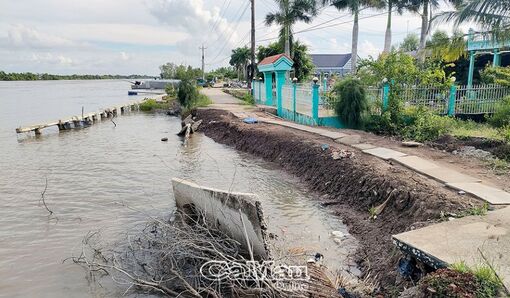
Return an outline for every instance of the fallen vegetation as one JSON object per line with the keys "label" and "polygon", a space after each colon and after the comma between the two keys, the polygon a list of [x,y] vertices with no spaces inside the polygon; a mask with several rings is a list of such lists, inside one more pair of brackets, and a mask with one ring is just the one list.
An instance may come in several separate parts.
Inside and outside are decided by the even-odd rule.
{"label": "fallen vegetation", "polygon": [[[249,254],[240,243],[230,237],[217,228],[207,223],[203,215],[190,217],[179,212],[174,221],[165,221],[153,218],[136,235],[129,235],[120,243],[113,245],[106,245],[99,232],[89,233],[83,240],[82,252],[79,256],[70,258],[73,262],[82,266],[97,280],[108,277],[123,288],[124,295],[131,292],[149,294],[161,294],[172,297],[329,297],[339,297],[335,286],[340,287],[345,291],[344,286],[352,287],[359,293],[373,290],[370,283],[355,282],[344,277],[331,278],[325,272],[325,268],[313,265],[304,265],[309,269],[288,280],[289,274],[295,274],[296,271],[289,272],[275,263],[275,267],[251,265],[249,261],[263,261],[250,259]],[[235,267],[222,267],[228,264],[235,264]]]}

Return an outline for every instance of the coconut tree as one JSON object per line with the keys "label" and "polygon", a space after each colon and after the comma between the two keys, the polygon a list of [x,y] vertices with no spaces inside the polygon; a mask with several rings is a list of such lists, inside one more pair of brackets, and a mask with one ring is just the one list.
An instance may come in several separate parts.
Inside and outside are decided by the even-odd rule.
{"label": "coconut tree", "polygon": [[[427,37],[430,31],[431,24],[433,17],[432,10],[438,8],[441,1],[437,0],[409,0],[410,2],[409,9],[416,12],[420,13],[421,17],[421,27],[419,48],[419,52],[421,52],[425,49]],[[444,2],[452,4],[457,7],[463,4],[463,0],[444,0]],[[422,53],[421,57],[424,57]]]}
{"label": "coconut tree", "polygon": [[359,29],[359,14],[360,10],[364,7],[373,6],[378,6],[377,1],[365,0],[322,0],[323,5],[330,5],[334,7],[339,11],[343,11],[347,10],[353,15],[354,19],[353,23],[351,51],[352,56],[351,65],[351,73],[356,74],[357,53]]}
{"label": "coconut tree", "polygon": [[313,17],[317,15],[317,10],[316,1],[312,0],[275,0],[275,1],[279,10],[271,12],[266,15],[265,23],[269,26],[275,24],[280,25],[280,36],[284,43],[284,53],[291,57],[291,51],[290,47],[291,43],[292,26],[296,23],[300,21],[307,23],[312,21]]}
{"label": "coconut tree", "polygon": [[382,6],[386,8],[387,12],[387,23],[385,35],[384,52],[388,52],[391,50],[392,36],[391,32],[392,22],[392,14],[395,9],[397,13],[401,15],[407,7],[411,7],[411,2],[408,0],[382,0],[378,6]]}
{"label": "coconut tree", "polygon": [[249,48],[247,47],[238,47],[240,48],[233,49],[229,63],[230,65],[235,67],[238,73],[238,78],[241,79],[241,75],[240,74],[241,70],[244,70],[248,64],[250,60],[251,52]]}
{"label": "coconut tree", "polygon": [[456,10],[451,12],[446,12],[436,17],[440,21],[454,21],[456,25],[469,22],[474,22],[481,26],[481,28],[491,33],[500,39],[510,39],[510,0],[467,0],[460,3],[455,3]]}

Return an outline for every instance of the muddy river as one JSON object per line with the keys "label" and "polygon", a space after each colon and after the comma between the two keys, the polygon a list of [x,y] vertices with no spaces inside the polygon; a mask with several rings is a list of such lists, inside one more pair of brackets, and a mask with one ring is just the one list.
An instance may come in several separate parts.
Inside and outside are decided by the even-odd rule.
{"label": "muddy river", "polygon": [[[89,279],[84,269],[71,263],[63,263],[64,259],[79,254],[83,237],[90,231],[100,230],[103,236],[110,241],[123,238],[128,233],[136,233],[149,216],[168,217],[175,209],[170,179],[177,176],[208,186],[258,194],[262,203],[270,231],[279,235],[285,249],[298,248],[323,253],[328,267],[344,269],[349,266],[348,253],[353,251],[356,241],[349,235],[341,221],[320,207],[297,179],[282,172],[271,164],[219,144],[200,134],[194,135],[186,147],[175,133],[180,127],[180,120],[163,115],[132,113],[115,118],[116,126],[108,120],[84,129],[59,133],[54,130],[44,131],[41,137],[16,135],[14,127],[80,114],[83,105],[85,112],[135,99],[127,96],[129,83],[122,81],[58,81],[54,82],[0,82],[0,297],[80,297],[119,296],[121,288],[102,288]],[[45,189],[45,202],[54,215],[49,216],[41,201],[41,194]],[[335,240],[332,231],[339,231],[347,236]],[[169,137],[169,142],[160,142],[161,137]]]}

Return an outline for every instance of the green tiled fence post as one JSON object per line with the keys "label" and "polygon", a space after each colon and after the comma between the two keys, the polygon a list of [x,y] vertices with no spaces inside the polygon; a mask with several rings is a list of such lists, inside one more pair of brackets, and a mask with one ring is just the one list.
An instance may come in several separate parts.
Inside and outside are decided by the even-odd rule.
{"label": "green tiled fence post", "polygon": [[251,94],[254,98],[255,96],[256,81],[254,80],[252,80],[251,89]]}
{"label": "green tiled fence post", "polygon": [[296,103],[297,85],[297,79],[296,79],[294,80],[293,81],[293,97],[292,95],[293,101],[293,119],[295,122],[296,114]]}
{"label": "green tiled fence post", "polygon": [[389,102],[389,95],[390,87],[388,82],[385,82],[383,86],[383,93],[382,104],[382,108],[383,112],[387,111]]}
{"label": "green tiled fence post", "polygon": [[319,108],[319,101],[320,93],[319,91],[320,85],[316,83],[314,83],[312,87],[312,117],[314,121],[314,122],[318,124],[319,118],[318,112]]}
{"label": "green tiled fence post", "polygon": [[262,85],[263,83],[262,78],[259,78],[258,86],[259,90],[258,95],[258,103],[261,103],[262,99]]}
{"label": "green tiled fence post", "polygon": [[455,105],[456,93],[457,87],[454,85],[453,84],[450,88],[449,100],[448,105],[448,115],[450,116],[454,116],[455,114]]}
{"label": "green tiled fence post", "polygon": [[286,71],[276,71],[276,83],[277,103],[277,112],[278,116],[282,116],[283,115],[282,94],[282,89],[285,82]]}
{"label": "green tiled fence post", "polygon": [[273,104],[272,91],[272,72],[264,72],[264,84],[266,89],[265,96],[266,98],[264,99],[265,103],[263,104],[270,106],[274,105]]}

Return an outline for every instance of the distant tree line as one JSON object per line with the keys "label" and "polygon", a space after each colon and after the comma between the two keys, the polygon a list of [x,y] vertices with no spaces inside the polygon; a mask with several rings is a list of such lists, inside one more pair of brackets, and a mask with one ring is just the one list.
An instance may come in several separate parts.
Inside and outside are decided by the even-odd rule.
{"label": "distant tree line", "polygon": [[7,73],[3,71],[0,71],[0,81],[24,81],[47,80],[89,80],[112,79],[128,79],[147,78],[151,78],[151,76],[143,75],[79,75],[75,74],[71,75],[58,75],[45,73],[41,74],[28,72],[20,73]]}
{"label": "distant tree line", "polygon": [[189,65],[187,66],[182,64],[180,65],[170,62],[167,63],[159,67],[160,71],[160,77],[163,79],[169,79],[188,80],[200,78],[202,77],[202,70],[199,68],[194,68]]}

